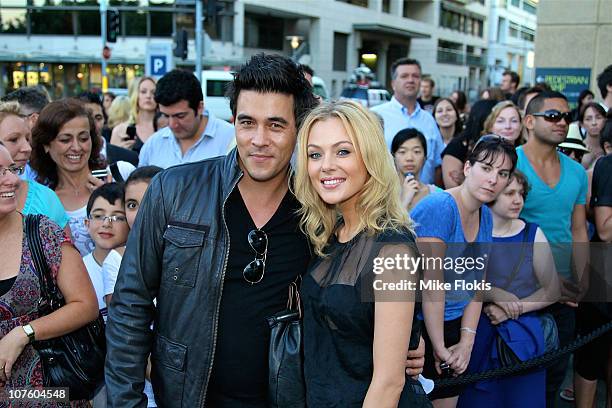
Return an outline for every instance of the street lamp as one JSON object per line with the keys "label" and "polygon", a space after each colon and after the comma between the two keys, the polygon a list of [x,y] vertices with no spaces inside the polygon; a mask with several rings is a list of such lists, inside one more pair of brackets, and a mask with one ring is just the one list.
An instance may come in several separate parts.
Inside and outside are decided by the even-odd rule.
{"label": "street lamp", "polygon": [[286,39],[290,41],[290,43],[292,50],[292,58],[295,58],[297,49],[300,45],[300,42],[304,40],[302,36],[294,35],[290,35],[292,36],[287,36]]}

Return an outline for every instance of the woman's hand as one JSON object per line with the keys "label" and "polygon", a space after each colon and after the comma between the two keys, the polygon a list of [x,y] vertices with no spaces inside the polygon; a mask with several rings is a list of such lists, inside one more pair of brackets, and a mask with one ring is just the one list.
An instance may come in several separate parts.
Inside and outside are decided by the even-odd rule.
{"label": "woman's hand", "polygon": [[5,382],[10,378],[13,365],[22,352],[25,347],[29,342],[29,339],[21,326],[16,326],[0,340],[0,380]]}
{"label": "woman's hand", "polygon": [[497,301],[493,303],[501,308],[505,313],[508,318],[513,319],[517,319],[523,312],[523,305],[519,298],[515,295],[506,291],[504,294],[504,301]]}
{"label": "woman's hand", "polygon": [[402,184],[401,197],[402,202],[405,208],[408,208],[410,204],[419,190],[419,183],[414,177],[409,175],[405,177]]}
{"label": "woman's hand", "polygon": [[508,320],[508,316],[502,308],[496,304],[489,304],[491,305],[485,306],[484,311],[487,316],[490,320],[491,324],[496,325]]}
{"label": "woman's hand", "polygon": [[123,123],[116,126],[113,130],[111,134],[111,138],[110,143],[117,146],[131,150],[135,142],[135,139],[131,139],[127,134],[127,129],[128,125],[127,123]]}
{"label": "woman's hand", "polygon": [[106,176],[106,180],[100,180],[99,178],[92,176],[94,175],[89,174],[88,177],[86,185],[87,189],[91,192],[108,182],[112,182],[112,176],[109,171],[109,174]]}
{"label": "woman's hand", "polygon": [[451,354],[451,355],[447,362],[454,371],[454,375],[460,375],[466,371],[469,363],[473,346],[473,337],[469,340],[464,339],[466,338],[462,338],[460,342],[448,348],[448,350]]}
{"label": "woman's hand", "polygon": [[442,372],[440,368],[440,363],[443,362],[447,362],[448,364],[448,361],[451,357],[451,351],[445,347],[434,347],[433,352],[435,363],[434,365],[436,370],[438,374],[442,374]]}

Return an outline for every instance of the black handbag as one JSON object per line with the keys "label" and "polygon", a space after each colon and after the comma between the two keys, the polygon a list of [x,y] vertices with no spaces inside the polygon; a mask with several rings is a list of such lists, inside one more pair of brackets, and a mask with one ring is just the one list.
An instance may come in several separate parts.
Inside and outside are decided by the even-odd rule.
{"label": "black handbag", "polygon": [[[45,387],[68,387],[70,400],[92,399],[104,380],[104,364],[106,352],[105,330],[104,321],[100,313],[97,319],[78,329],[62,336],[46,340],[34,341],[33,346],[40,355],[43,371],[43,381]],[[43,248],[39,233],[40,215],[28,215],[25,220],[26,224],[26,234],[34,265],[39,279],[41,296],[38,307],[40,316],[48,315],[65,304],[64,298],[53,280],[50,269],[43,254]]]}
{"label": "black handbag", "polygon": [[274,408],[306,408],[305,384],[303,368],[303,338],[301,322],[302,312],[299,293],[298,279],[289,285],[289,295],[286,309],[267,318],[271,333],[269,349],[269,372],[268,405]]}

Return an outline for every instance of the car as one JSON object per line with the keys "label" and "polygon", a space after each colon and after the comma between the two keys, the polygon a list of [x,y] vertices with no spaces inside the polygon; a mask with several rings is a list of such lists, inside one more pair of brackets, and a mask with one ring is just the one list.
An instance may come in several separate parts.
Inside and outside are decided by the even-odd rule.
{"label": "car", "polygon": [[233,75],[230,71],[214,70],[202,70],[201,83],[204,99],[205,108],[211,112],[218,118],[228,121],[232,121],[232,113],[230,108],[229,99],[225,96],[225,92],[229,83],[233,80]]}
{"label": "car", "polygon": [[391,96],[387,90],[383,88],[373,88],[363,85],[350,84],[350,85],[344,88],[341,94],[341,98],[353,100],[360,103],[365,107],[371,108],[391,100]]}

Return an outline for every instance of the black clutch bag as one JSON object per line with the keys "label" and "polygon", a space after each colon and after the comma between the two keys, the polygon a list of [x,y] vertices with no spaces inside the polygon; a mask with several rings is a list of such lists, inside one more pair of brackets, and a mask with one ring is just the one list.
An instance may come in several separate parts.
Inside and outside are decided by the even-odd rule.
{"label": "black clutch bag", "polygon": [[[92,399],[96,391],[104,382],[104,365],[106,350],[104,321],[100,313],[97,319],[78,329],[65,335],[51,339],[33,342],[33,347],[38,351],[42,363],[44,387],[68,387],[70,400]],[[40,215],[27,215],[26,220],[26,235],[40,284],[41,296],[39,303],[39,312],[41,316],[49,314],[63,306],[65,302],[61,293],[52,278],[50,269],[44,257],[39,232]]]}
{"label": "black clutch bag", "polygon": [[268,405],[273,408],[306,408],[305,385],[303,367],[303,336],[301,323],[302,313],[298,283],[293,281],[289,286],[289,297],[286,309],[267,318],[271,333],[269,349],[269,372]]}

